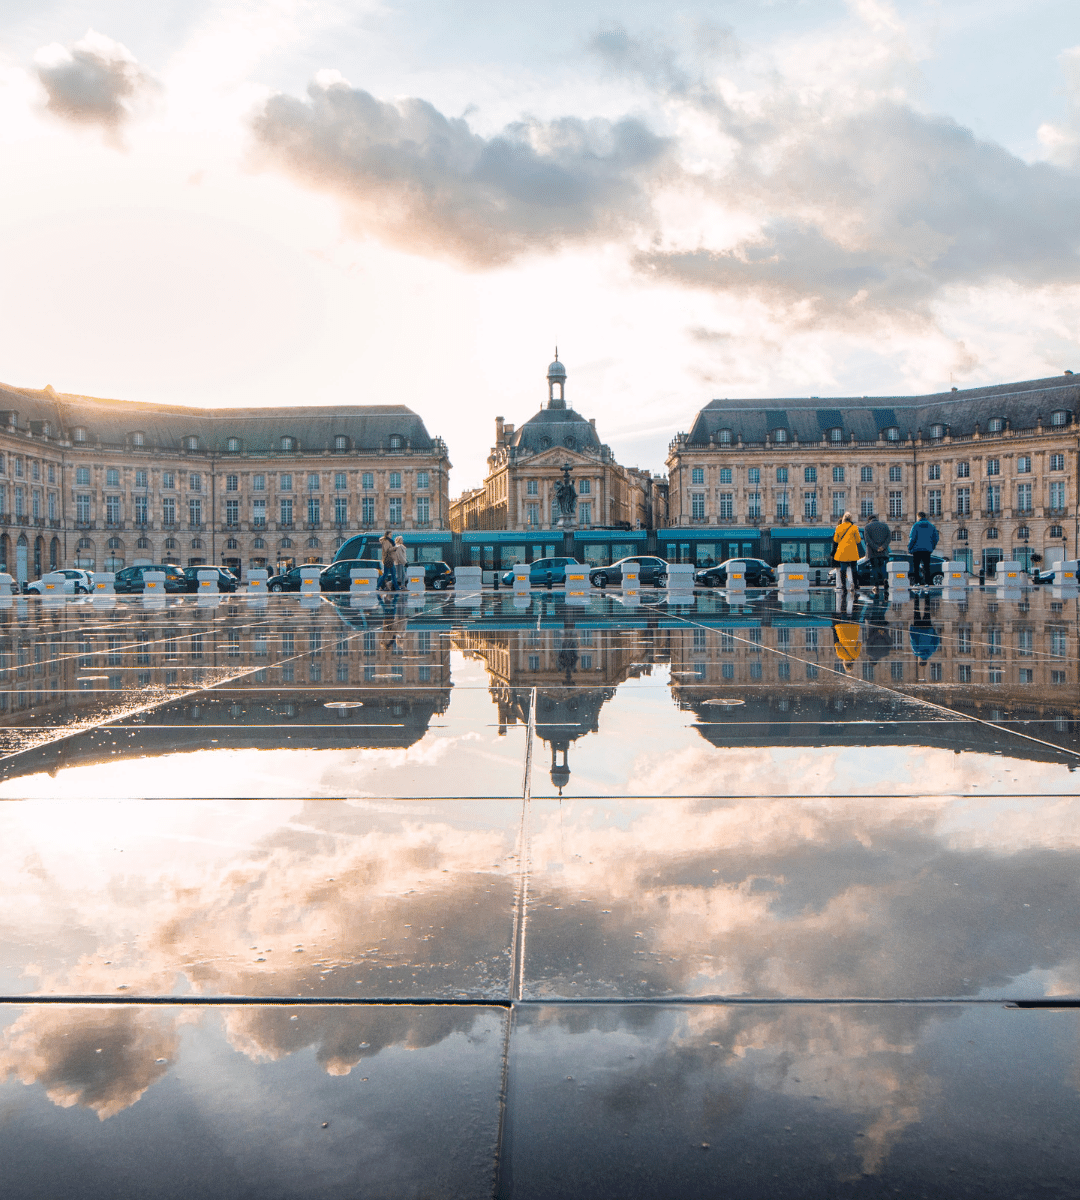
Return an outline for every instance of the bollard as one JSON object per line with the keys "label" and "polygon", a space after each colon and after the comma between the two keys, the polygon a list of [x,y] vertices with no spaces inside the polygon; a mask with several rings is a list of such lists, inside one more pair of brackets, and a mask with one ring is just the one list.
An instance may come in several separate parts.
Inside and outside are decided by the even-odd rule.
{"label": "bollard", "polygon": [[[910,570],[907,562],[903,560],[891,560],[886,564],[888,588],[891,596],[898,599],[906,598],[909,593],[910,577]],[[896,593],[902,593],[898,597]]]}
{"label": "bollard", "polygon": [[746,589],[745,568],[745,561],[736,560],[728,563],[725,588],[728,593],[744,593]]}
{"label": "bollard", "polygon": [[996,565],[995,573],[993,582],[996,587],[1001,588],[1009,587],[1014,588],[1021,586],[1023,579],[1020,563],[1015,560],[999,560]]}
{"label": "bollard", "polygon": [[778,593],[782,596],[786,595],[808,593],[810,568],[808,563],[789,562],[780,564],[777,568],[777,583]]}
{"label": "bollard", "polygon": [[639,579],[640,571],[638,566],[636,564],[622,567],[620,586],[625,590],[629,589],[636,592],[639,588]]}
{"label": "bollard", "polygon": [[588,569],[583,567],[573,567],[567,564],[564,574],[564,584],[566,592],[567,603],[584,603],[587,599],[590,586],[589,582]]}
{"label": "bollard", "polygon": [[115,573],[111,572],[99,572],[95,571],[93,574],[93,596],[111,595],[115,595]]}
{"label": "bollard", "polygon": [[320,580],[322,568],[317,566],[309,565],[300,568],[301,583],[300,594],[309,596],[321,593]]}
{"label": "bollard", "polygon": [[667,572],[668,580],[667,584],[669,591],[678,592],[692,592],[694,585],[694,565],[690,563],[678,563],[676,564],[668,564]]}
{"label": "bollard", "polygon": [[515,595],[526,594],[530,592],[530,573],[528,565],[521,563],[515,563],[512,569],[513,573],[512,587]]}
{"label": "bollard", "polygon": [[[73,591],[74,587],[73,582],[67,579],[62,572],[50,572],[41,577],[42,588],[40,594],[44,598],[48,597],[53,598],[62,597],[67,590]],[[65,584],[71,584],[70,589],[65,588]]]}
{"label": "bollard", "polygon": [[480,602],[482,591],[482,569],[477,566],[461,566],[454,569],[455,603],[474,605]]}
{"label": "bollard", "polygon": [[9,573],[0,573],[0,596],[11,596],[13,592],[14,579]]}
{"label": "bollard", "polygon": [[219,576],[216,569],[201,569],[197,571],[197,577],[198,593],[200,596],[219,592]]}
{"label": "bollard", "polygon": [[265,569],[251,569],[246,572],[247,577],[246,580],[248,594],[265,595],[267,591],[267,581],[270,573]]}
{"label": "bollard", "polygon": [[162,571],[149,571],[143,573],[144,596],[157,596],[164,597],[165,593],[165,573]]}
{"label": "bollard", "polygon": [[426,575],[423,565],[413,564],[406,568],[406,590],[411,593],[418,591],[423,594],[425,588]]}
{"label": "bollard", "polygon": [[377,589],[379,572],[354,568],[350,570],[350,595],[354,596],[362,594],[374,594]]}

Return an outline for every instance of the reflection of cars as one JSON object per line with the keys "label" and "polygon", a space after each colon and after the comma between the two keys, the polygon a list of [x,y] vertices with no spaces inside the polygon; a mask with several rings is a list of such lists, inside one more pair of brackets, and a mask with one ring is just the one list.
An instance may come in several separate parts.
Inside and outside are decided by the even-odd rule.
{"label": "reflection of cars", "polygon": [[725,587],[727,582],[728,565],[732,562],[741,562],[745,564],[745,584],[750,587],[768,587],[777,583],[777,576],[775,570],[763,560],[755,558],[734,558],[696,571],[694,576],[696,584],[708,587]]}
{"label": "reflection of cars", "polygon": [[143,577],[146,572],[163,572],[165,576],[164,588],[166,592],[185,592],[187,588],[187,580],[182,567],[176,564],[148,564],[124,568],[115,575],[114,590],[118,593],[143,593],[145,585]]}
{"label": "reflection of cars", "polygon": [[[381,573],[381,564],[376,559],[345,559],[336,561],[322,571],[320,577],[320,587],[323,592],[338,592],[349,591],[351,584],[350,572],[354,570],[374,573],[376,576]],[[296,586],[271,590],[298,590],[300,586],[299,579],[299,568],[295,568],[297,579]]]}
{"label": "reflection of cars", "polygon": [[637,566],[639,570],[639,585],[647,587],[667,587],[668,565],[666,561],[657,557],[643,556],[632,556],[621,559],[610,565],[593,568],[590,572],[591,585],[603,588],[611,584],[621,584],[624,567]]}
{"label": "reflection of cars", "polygon": [[[874,580],[869,558],[865,556],[858,560],[856,571],[856,586],[865,587],[873,586]],[[944,557],[934,554],[931,557],[931,580],[933,585],[941,585],[944,581]],[[914,583],[912,555],[905,553],[894,552],[889,554],[889,561],[906,563],[909,576],[909,585]],[[829,570],[829,583],[835,585],[837,576],[836,567]]]}
{"label": "reflection of cars", "polygon": [[[88,594],[93,591],[93,578],[91,572],[81,569],[62,569],[57,572],[74,583],[74,590],[76,594]],[[25,589],[27,593],[45,594],[45,584],[43,578],[27,584]]]}
{"label": "reflection of cars", "polygon": [[[191,592],[199,592],[198,572],[202,570],[215,570],[213,566],[202,565],[189,567],[184,570],[184,574],[186,581],[186,591]],[[235,592],[237,587],[237,579],[227,570],[218,566],[218,590],[222,592]]]}
{"label": "reflection of cars", "polygon": [[[567,565],[580,567],[585,565],[573,558],[565,557],[550,557],[536,560],[529,565],[530,579],[530,586],[545,586],[549,583],[554,584],[560,584],[565,582],[565,573]],[[502,582],[505,586],[512,586],[514,578],[514,573],[512,569],[503,575]]]}

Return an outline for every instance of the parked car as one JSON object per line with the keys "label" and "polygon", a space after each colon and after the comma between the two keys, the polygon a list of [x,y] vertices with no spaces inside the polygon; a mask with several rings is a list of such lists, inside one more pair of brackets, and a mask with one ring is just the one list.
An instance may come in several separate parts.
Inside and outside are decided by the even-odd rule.
{"label": "parked car", "polygon": [[621,584],[624,567],[637,567],[639,571],[639,586],[666,588],[668,576],[668,563],[660,558],[648,556],[629,556],[609,565],[596,567],[590,570],[590,580],[593,585],[601,588],[611,585]]}
{"label": "parked car", "polygon": [[294,567],[288,571],[270,577],[267,582],[268,591],[274,592],[299,591],[301,587],[300,567]]}
{"label": "parked car", "polygon": [[[57,572],[73,582],[75,594],[90,594],[94,589],[92,572],[80,569],[62,569]],[[44,580],[40,579],[27,584],[25,590],[28,593],[44,594],[45,590]]]}
{"label": "parked car", "polygon": [[[540,558],[529,565],[530,586],[539,587],[546,586],[549,582],[553,585],[565,583],[566,566],[582,567],[586,565],[573,558],[565,557]],[[506,586],[512,586],[515,572],[511,569],[502,576],[502,583]]]}
{"label": "parked car", "polygon": [[[214,570],[214,566],[204,565],[192,566],[184,569],[186,584],[185,590],[189,592],[199,592],[198,572],[202,570]],[[239,583],[235,576],[225,568],[218,567],[218,591],[223,592],[235,592]]]}
{"label": "parked car", "polygon": [[694,576],[696,585],[708,587],[726,587],[729,564],[733,562],[745,563],[745,584],[750,587],[768,587],[777,584],[777,573],[766,561],[756,558],[734,558],[697,570]]}
{"label": "parked car", "polygon": [[423,563],[425,571],[425,587],[437,590],[443,590],[451,586],[453,582],[453,570],[445,561],[436,561]]}
{"label": "parked car", "polygon": [[123,568],[115,576],[114,587],[115,593],[143,593],[145,585],[143,577],[146,572],[164,572],[165,576],[164,588],[166,592],[185,592],[187,588],[187,580],[182,567],[177,564],[147,564]]}
{"label": "parked car", "polygon": [[[865,556],[858,560],[856,570],[856,584],[860,587],[873,587],[873,574],[869,558]],[[944,564],[946,560],[941,555],[933,554],[931,558],[931,580],[933,585],[941,585],[944,581]],[[909,585],[915,581],[912,572],[913,558],[909,553],[892,552],[889,556],[889,561],[906,563],[909,575]],[[835,585],[837,577],[836,567],[829,570],[829,584]]]}
{"label": "parked car", "polygon": [[[373,572],[377,575],[381,572],[381,564],[376,559],[345,559],[336,561],[323,570],[320,576],[320,589],[326,592],[340,592],[349,591],[351,584],[351,571],[355,570]],[[295,587],[270,588],[272,590],[298,590],[300,585],[299,580],[299,568],[295,568],[297,580]],[[272,586],[275,580],[270,580]]]}
{"label": "parked car", "polygon": [[1036,569],[1032,572],[1031,577],[1032,582],[1036,584],[1053,584],[1058,582],[1057,573],[1061,568],[1061,563],[1056,563],[1044,569]]}

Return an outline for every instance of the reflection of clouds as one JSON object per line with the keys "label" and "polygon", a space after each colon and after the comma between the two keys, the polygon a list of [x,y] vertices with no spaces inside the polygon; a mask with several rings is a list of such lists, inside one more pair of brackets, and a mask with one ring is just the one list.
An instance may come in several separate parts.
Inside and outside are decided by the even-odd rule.
{"label": "reflection of clouds", "polygon": [[90,1108],[103,1121],[135,1103],[151,1085],[162,1079],[179,1046],[178,1026],[186,1017],[147,1009],[89,1007],[29,1008],[5,1031],[0,1050],[0,1080],[12,1075],[25,1085],[40,1083],[52,1103],[65,1108],[75,1106]]}
{"label": "reflection of clouds", "polygon": [[[1059,979],[1075,979],[1080,962],[1080,936],[1071,917],[1080,901],[1080,853],[1057,836],[1070,822],[1061,806],[1070,805],[1075,828],[1080,801],[1028,799],[1013,809],[1028,845],[1012,847],[1009,810],[1001,807],[989,825],[981,826],[966,801],[937,796],[893,799],[810,798],[678,799],[620,804],[623,824],[610,821],[611,802],[564,802],[561,811],[534,802],[528,972],[534,995],[645,995],[714,993],[771,996],[957,996],[1004,990],[1026,975],[1020,995],[1060,990]],[[1038,810],[1045,803],[1053,814],[1043,846],[1032,844]]]}

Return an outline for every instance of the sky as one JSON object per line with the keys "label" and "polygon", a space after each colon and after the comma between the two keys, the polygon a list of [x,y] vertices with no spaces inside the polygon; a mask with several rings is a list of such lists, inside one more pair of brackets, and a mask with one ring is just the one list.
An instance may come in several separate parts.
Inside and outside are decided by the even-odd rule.
{"label": "sky", "polygon": [[517,5],[424,0],[166,0],[151,6],[120,0],[7,0],[0,11],[0,379],[7,384],[142,401],[200,405],[406,403],[449,443],[454,494],[481,481],[497,415],[520,425],[546,400],[545,370],[557,344],[568,371],[567,400],[596,425],[621,462],[662,472],[668,443],[712,397],[908,394],[1080,371],[1080,13],[1067,0],[734,0]]}

